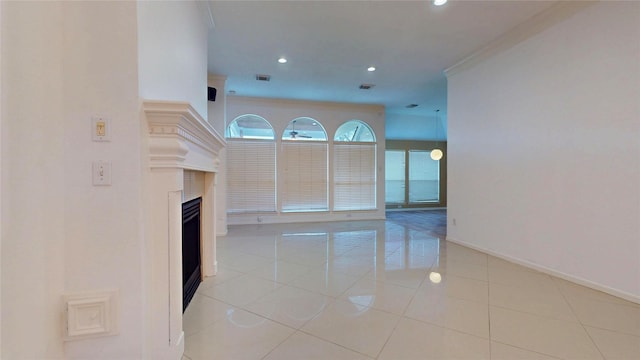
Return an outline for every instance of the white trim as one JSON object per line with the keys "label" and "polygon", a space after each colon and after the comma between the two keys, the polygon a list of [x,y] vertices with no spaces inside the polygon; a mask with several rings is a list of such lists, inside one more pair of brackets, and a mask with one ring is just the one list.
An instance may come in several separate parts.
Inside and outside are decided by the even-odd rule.
{"label": "white trim", "polygon": [[445,240],[454,243],[491,255],[516,264],[539,271],[543,273],[557,277],[583,286],[609,294],[635,303],[640,305],[640,297],[632,294],[609,287],[569,274],[528,261],[517,258],[477,246],[473,244],[458,240],[447,236]]}
{"label": "white trim", "polygon": [[63,339],[65,341],[81,340],[89,338],[119,335],[119,308],[118,304],[119,292],[116,288],[111,290],[66,294],[64,297],[66,320]]}
{"label": "white trim", "polygon": [[175,347],[175,348],[177,351],[177,355],[178,355],[176,359],[182,359],[184,354],[185,343],[184,338],[184,331],[181,331],[179,338]]}
{"label": "white trim", "polygon": [[214,276],[217,272],[215,264],[217,263],[216,258],[216,229],[217,225],[216,218],[216,208],[215,204],[216,188],[215,180],[219,174],[216,173],[205,173],[205,184],[204,193],[202,197],[202,219],[212,219],[201,221],[201,261],[202,265],[201,269],[203,277]]}
{"label": "white trim", "polygon": [[149,129],[149,155],[151,168],[175,168],[190,169],[209,172],[217,172],[220,161],[217,157],[218,152],[226,145],[225,141],[213,128],[208,122],[204,120],[190,104],[186,102],[158,101],[145,100],[142,105],[147,118]]}
{"label": "white trim", "polygon": [[166,248],[168,271],[162,273],[162,277],[166,277],[168,284],[168,311],[169,315],[168,320],[168,343],[170,347],[175,347],[179,343],[182,330],[182,308],[183,304],[182,271],[182,190],[168,192],[167,197],[168,219],[167,237]]}
{"label": "white trim", "polygon": [[545,30],[579,12],[587,7],[597,3],[597,1],[558,1],[557,3],[537,14],[528,20],[520,24],[514,28],[452,66],[444,70],[445,77],[449,77],[465,70],[471,68],[527,39]]}

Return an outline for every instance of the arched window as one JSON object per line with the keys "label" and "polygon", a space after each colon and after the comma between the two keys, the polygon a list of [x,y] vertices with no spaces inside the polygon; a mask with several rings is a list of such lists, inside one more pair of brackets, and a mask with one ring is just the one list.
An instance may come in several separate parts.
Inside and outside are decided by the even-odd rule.
{"label": "arched window", "polygon": [[327,135],[323,127],[317,120],[306,117],[295,118],[290,122],[283,133],[282,140],[282,152],[279,161],[283,170],[282,174],[284,190],[282,194],[282,212],[289,212],[328,211],[328,150]]}
{"label": "arched window", "polygon": [[275,139],[275,135],[272,125],[265,119],[257,115],[250,114],[246,114],[238,117],[231,122],[227,128],[225,134],[226,138],[257,139]]}
{"label": "arched window", "polygon": [[367,124],[362,121],[358,120],[350,120],[341,125],[337,130],[334,139],[335,142],[376,142],[375,136],[373,130]]}
{"label": "arched window", "polygon": [[253,213],[276,212],[276,150],[275,133],[270,123],[261,116],[250,114],[246,114],[238,117],[231,122],[224,133],[227,139],[227,213]]}
{"label": "arched window", "polygon": [[337,130],[334,139],[334,200],[333,209],[337,211],[370,210],[376,209],[376,140],[374,132],[369,125],[359,120],[350,120],[341,125]]}
{"label": "arched window", "polygon": [[282,140],[294,140],[317,141],[327,141],[327,134],[322,125],[314,119],[307,117],[300,117],[291,121],[283,132]]}

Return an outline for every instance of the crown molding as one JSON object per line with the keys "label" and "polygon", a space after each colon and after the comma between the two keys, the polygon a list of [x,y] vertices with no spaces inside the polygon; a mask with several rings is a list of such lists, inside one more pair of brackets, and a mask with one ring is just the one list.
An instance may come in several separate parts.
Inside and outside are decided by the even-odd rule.
{"label": "crown molding", "polygon": [[450,67],[444,70],[445,77],[449,77],[473,67],[498,54],[503,52],[545,30],[557,24],[599,1],[558,1],[557,3],[537,14],[528,20],[522,23],[479,50],[473,53],[461,61]]}
{"label": "crown molding", "polygon": [[218,154],[225,146],[227,142],[208,124],[188,102],[143,100],[143,110],[146,116],[149,133],[149,159],[151,168],[178,168],[210,172],[217,172],[220,164]]}
{"label": "crown molding", "polygon": [[215,28],[215,24],[213,14],[210,1],[198,1],[197,3],[201,8],[201,12],[207,25],[209,30],[213,30]]}

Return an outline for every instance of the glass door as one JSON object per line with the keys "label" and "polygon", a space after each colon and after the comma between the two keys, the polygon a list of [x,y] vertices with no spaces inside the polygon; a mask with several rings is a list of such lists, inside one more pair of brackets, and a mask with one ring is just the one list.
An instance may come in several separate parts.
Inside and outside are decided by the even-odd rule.
{"label": "glass door", "polygon": [[409,204],[436,203],[440,201],[439,190],[440,186],[439,181],[439,161],[432,160],[430,156],[430,151],[420,150],[409,150]]}
{"label": "glass door", "polygon": [[405,167],[406,163],[404,150],[387,150],[385,153],[385,200],[386,204],[399,204],[397,205],[405,204],[405,193],[406,171]]}

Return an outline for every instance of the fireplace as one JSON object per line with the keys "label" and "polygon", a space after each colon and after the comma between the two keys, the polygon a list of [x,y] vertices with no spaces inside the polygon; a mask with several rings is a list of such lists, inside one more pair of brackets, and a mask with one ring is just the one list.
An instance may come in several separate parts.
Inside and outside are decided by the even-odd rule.
{"label": "fireplace", "polygon": [[199,225],[199,240],[200,259],[197,263],[201,270],[200,276],[195,275],[196,285],[203,276],[212,276],[216,274],[216,182],[221,162],[218,154],[224,149],[225,141],[202,116],[186,102],[144,100],[143,104],[146,122],[144,126],[148,135],[143,141],[147,146],[149,170],[143,175],[146,204],[145,218],[146,257],[150,261],[145,267],[145,281],[148,286],[145,306],[148,322],[145,326],[150,330],[146,338],[149,345],[149,359],[180,359],[184,351],[183,310],[184,305],[182,269],[182,206],[185,201],[192,199],[191,195],[185,198],[185,171],[195,171],[203,174],[204,179],[198,184],[199,192],[193,197],[202,197],[198,208],[201,218],[194,223]]}
{"label": "fireplace", "polygon": [[182,248],[183,292],[183,312],[184,312],[194,295],[202,279],[201,262],[201,224],[200,220],[201,198],[197,198],[182,204]]}

